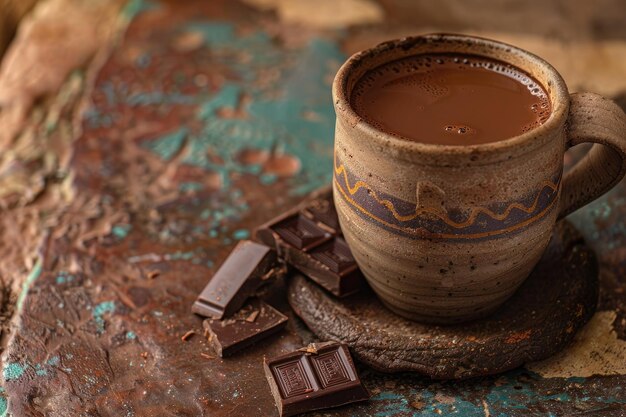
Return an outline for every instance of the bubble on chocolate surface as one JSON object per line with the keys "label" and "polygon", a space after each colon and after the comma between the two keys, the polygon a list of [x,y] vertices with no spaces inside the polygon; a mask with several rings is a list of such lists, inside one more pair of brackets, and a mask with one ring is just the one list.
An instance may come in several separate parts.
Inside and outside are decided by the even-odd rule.
{"label": "bubble on chocolate surface", "polygon": [[477,133],[477,129],[472,128],[472,127],[465,124],[449,124],[444,127],[444,129],[447,133],[459,135],[472,135]]}
{"label": "bubble on chocolate surface", "polygon": [[[462,144],[483,143],[505,139],[533,129],[547,121],[551,113],[550,99],[544,88],[531,76],[515,66],[493,59],[474,55],[435,53],[408,57],[386,63],[369,71],[356,82],[351,94],[351,101],[357,113],[369,124],[383,131],[408,139],[433,143]],[[468,120],[464,123],[448,120],[442,114],[444,108],[456,100],[468,101],[453,111],[452,119]],[[498,88],[510,95],[502,101],[489,101]],[[493,128],[490,124],[501,121],[506,125],[506,120],[511,120],[512,128]],[[489,72],[499,74],[492,81],[485,78]],[[475,76],[478,84],[466,83]],[[509,117],[506,113],[508,108],[512,113],[518,116]],[[519,101],[512,101],[515,94],[520,94]],[[507,78],[515,81],[517,86],[506,81]],[[465,105],[468,111],[462,110]]]}

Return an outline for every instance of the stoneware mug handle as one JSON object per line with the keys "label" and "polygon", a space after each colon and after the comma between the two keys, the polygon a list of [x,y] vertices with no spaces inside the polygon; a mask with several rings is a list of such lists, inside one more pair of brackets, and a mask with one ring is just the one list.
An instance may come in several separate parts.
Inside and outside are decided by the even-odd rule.
{"label": "stoneware mug handle", "polygon": [[567,148],[586,142],[595,143],[590,150],[564,177],[561,195],[559,218],[563,218],[574,211],[599,197],[617,184],[626,175],[626,116],[620,107],[612,101],[596,94],[590,93],[575,93],[571,95],[569,118],[567,124]]}

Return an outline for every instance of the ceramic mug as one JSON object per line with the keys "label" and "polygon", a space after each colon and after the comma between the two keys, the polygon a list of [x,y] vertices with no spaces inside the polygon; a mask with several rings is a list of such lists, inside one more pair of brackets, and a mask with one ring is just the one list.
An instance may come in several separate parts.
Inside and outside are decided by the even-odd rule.
{"label": "ceramic mug", "polygon": [[[529,274],[540,258],[549,241],[556,221],[605,193],[620,181],[626,172],[626,115],[614,102],[592,93],[569,93],[561,76],[550,64],[529,52],[497,41],[461,35],[435,34],[390,41],[353,55],[338,71],[332,89],[337,118],[336,125],[333,182],[334,198],[344,236],[368,282],[384,304],[401,316],[420,321],[447,323],[468,320],[489,314],[509,298]],[[503,61],[527,72],[543,85],[551,100],[552,113],[544,124],[518,136],[492,143],[464,146],[427,144],[400,138],[373,127],[356,114],[350,102],[351,92],[358,80],[371,69],[391,61],[423,53],[453,53],[478,55]],[[568,148],[584,142],[595,143],[587,155],[567,174],[563,176],[563,156]]]}

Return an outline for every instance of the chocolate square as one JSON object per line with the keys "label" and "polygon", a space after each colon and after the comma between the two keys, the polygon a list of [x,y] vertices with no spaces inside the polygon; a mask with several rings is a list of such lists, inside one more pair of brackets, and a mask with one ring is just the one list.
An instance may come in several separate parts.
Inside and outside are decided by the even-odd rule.
{"label": "chocolate square", "polygon": [[272,371],[280,388],[283,398],[288,398],[307,393],[313,391],[313,381],[309,378],[310,374],[306,372],[304,367],[303,358],[299,358],[277,365],[273,366]]}
{"label": "chocolate square", "polygon": [[332,198],[320,198],[312,200],[310,204],[309,203],[303,212],[309,215],[314,220],[322,223],[340,234],[341,231],[333,199]]}
{"label": "chocolate square", "polygon": [[330,233],[317,225],[317,223],[299,213],[286,219],[272,227],[272,228],[283,240],[297,249],[306,251],[315,246],[330,238]]}
{"label": "chocolate square", "polygon": [[312,344],[305,348],[274,358],[264,360],[265,373],[281,417],[287,417],[306,412],[321,409],[328,408],[369,399],[369,394],[362,384],[358,376],[347,346],[336,342],[326,342],[318,344]]}
{"label": "chocolate square", "polygon": [[347,244],[343,238],[338,237],[315,248],[311,253],[312,257],[318,260],[332,271],[341,275],[342,273],[355,265],[355,261]]}
{"label": "chocolate square", "polygon": [[312,364],[315,369],[323,389],[331,386],[336,385],[350,381],[350,377],[345,366],[345,360],[341,358],[338,350],[336,351],[332,351],[322,355],[314,356],[310,358]]}

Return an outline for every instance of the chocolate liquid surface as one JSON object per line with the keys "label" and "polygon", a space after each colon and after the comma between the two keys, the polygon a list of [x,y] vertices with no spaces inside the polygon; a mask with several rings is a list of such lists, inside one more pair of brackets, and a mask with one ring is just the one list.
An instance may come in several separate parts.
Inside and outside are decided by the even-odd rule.
{"label": "chocolate liquid surface", "polygon": [[379,129],[407,140],[432,144],[453,145],[472,145],[500,141],[522,134],[544,123],[549,117],[551,110],[549,97],[541,85],[529,75],[517,68],[503,62],[473,55],[459,54],[425,54],[390,62],[368,72],[358,81],[352,93],[351,102],[356,112],[369,123]]}

